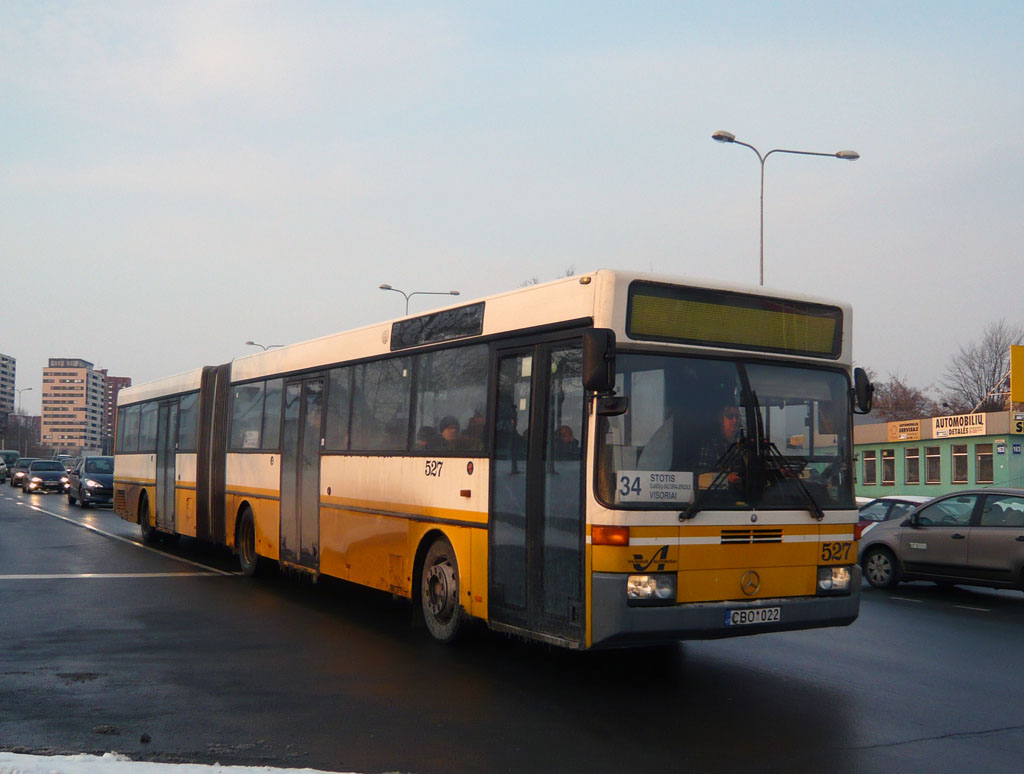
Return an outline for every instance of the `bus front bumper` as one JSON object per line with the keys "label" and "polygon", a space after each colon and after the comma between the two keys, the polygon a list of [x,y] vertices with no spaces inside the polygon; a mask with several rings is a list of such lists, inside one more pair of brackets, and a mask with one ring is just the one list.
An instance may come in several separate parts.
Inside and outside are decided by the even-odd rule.
{"label": "bus front bumper", "polygon": [[[622,647],[691,639],[713,639],[782,631],[848,625],[856,619],[859,612],[861,577],[860,568],[853,564],[849,595],[787,597],[642,607],[629,606],[626,597],[626,574],[594,572],[592,580],[592,647]],[[778,621],[740,625],[729,625],[731,611],[780,607]]]}

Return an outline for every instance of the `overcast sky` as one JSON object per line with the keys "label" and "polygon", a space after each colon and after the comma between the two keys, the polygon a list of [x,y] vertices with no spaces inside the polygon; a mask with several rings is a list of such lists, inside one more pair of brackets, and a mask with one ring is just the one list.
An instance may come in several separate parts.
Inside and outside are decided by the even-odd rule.
{"label": "overcast sky", "polygon": [[[710,140],[722,128],[761,149],[857,150],[859,161],[775,154],[765,165],[765,284],[853,303],[855,360],[884,376],[896,372],[920,388],[939,381],[948,357],[993,321],[1024,322],[1019,260],[1024,239],[1024,2],[610,2],[418,3],[388,2],[9,2],[0,3],[0,352],[15,356],[24,409],[38,413],[42,370],[48,357],[81,357],[137,383],[252,353],[245,340],[282,345],[401,315],[402,296],[376,289],[382,281],[406,290],[459,290],[465,300],[575,271],[622,268],[757,284],[759,164],[751,150]],[[437,298],[416,296],[410,311],[426,311]]]}

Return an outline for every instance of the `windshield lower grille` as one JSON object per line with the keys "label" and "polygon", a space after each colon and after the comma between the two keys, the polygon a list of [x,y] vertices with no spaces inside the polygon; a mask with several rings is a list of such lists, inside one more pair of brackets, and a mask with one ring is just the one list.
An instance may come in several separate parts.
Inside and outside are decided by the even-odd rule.
{"label": "windshield lower grille", "polygon": [[721,544],[782,543],[783,530],[770,528],[745,528],[741,529],[722,529]]}

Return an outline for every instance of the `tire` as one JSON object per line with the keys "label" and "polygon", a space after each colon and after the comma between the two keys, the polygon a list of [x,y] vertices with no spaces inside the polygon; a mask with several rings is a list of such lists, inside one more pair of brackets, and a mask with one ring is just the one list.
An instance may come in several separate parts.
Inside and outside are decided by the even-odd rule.
{"label": "tire", "polygon": [[67,498],[69,505],[76,505],[76,498],[72,493],[70,489],[68,489],[67,494]]}
{"label": "tire", "polygon": [[448,643],[456,640],[464,622],[465,614],[461,604],[458,564],[453,548],[447,538],[440,536],[434,540],[427,552],[422,565],[419,602],[425,624],[432,637],[438,641]]}
{"label": "tire", "polygon": [[139,521],[143,543],[147,545],[152,545],[158,542],[159,538],[159,534],[155,527],[150,524],[150,515],[148,499],[144,493],[140,499],[139,508]]}
{"label": "tire", "polygon": [[236,550],[242,575],[249,577],[259,574],[261,562],[255,546],[255,530],[254,519],[250,508],[246,507],[241,513],[236,530]]}
{"label": "tire", "polygon": [[899,571],[895,557],[889,549],[881,547],[868,549],[862,563],[864,574],[871,586],[885,589],[894,587],[899,581]]}

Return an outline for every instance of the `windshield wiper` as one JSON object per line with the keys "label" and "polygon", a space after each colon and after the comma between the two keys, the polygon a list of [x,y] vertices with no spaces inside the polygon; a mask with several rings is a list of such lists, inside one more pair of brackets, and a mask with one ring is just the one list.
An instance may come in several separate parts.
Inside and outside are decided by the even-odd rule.
{"label": "windshield wiper", "polygon": [[799,471],[793,468],[789,460],[778,448],[775,443],[767,440],[764,443],[765,458],[774,462],[776,467],[787,479],[795,482],[796,487],[812,516],[819,521],[824,519],[825,514],[800,476]]}
{"label": "windshield wiper", "polygon": [[699,484],[694,489],[694,493],[692,501],[683,512],[679,514],[679,521],[691,520],[701,508],[702,503],[708,493],[719,488],[719,486],[732,470],[737,457],[743,458],[746,454],[745,447],[749,445],[741,429],[739,438],[728,446],[715,465],[716,474],[706,489],[699,489]]}

